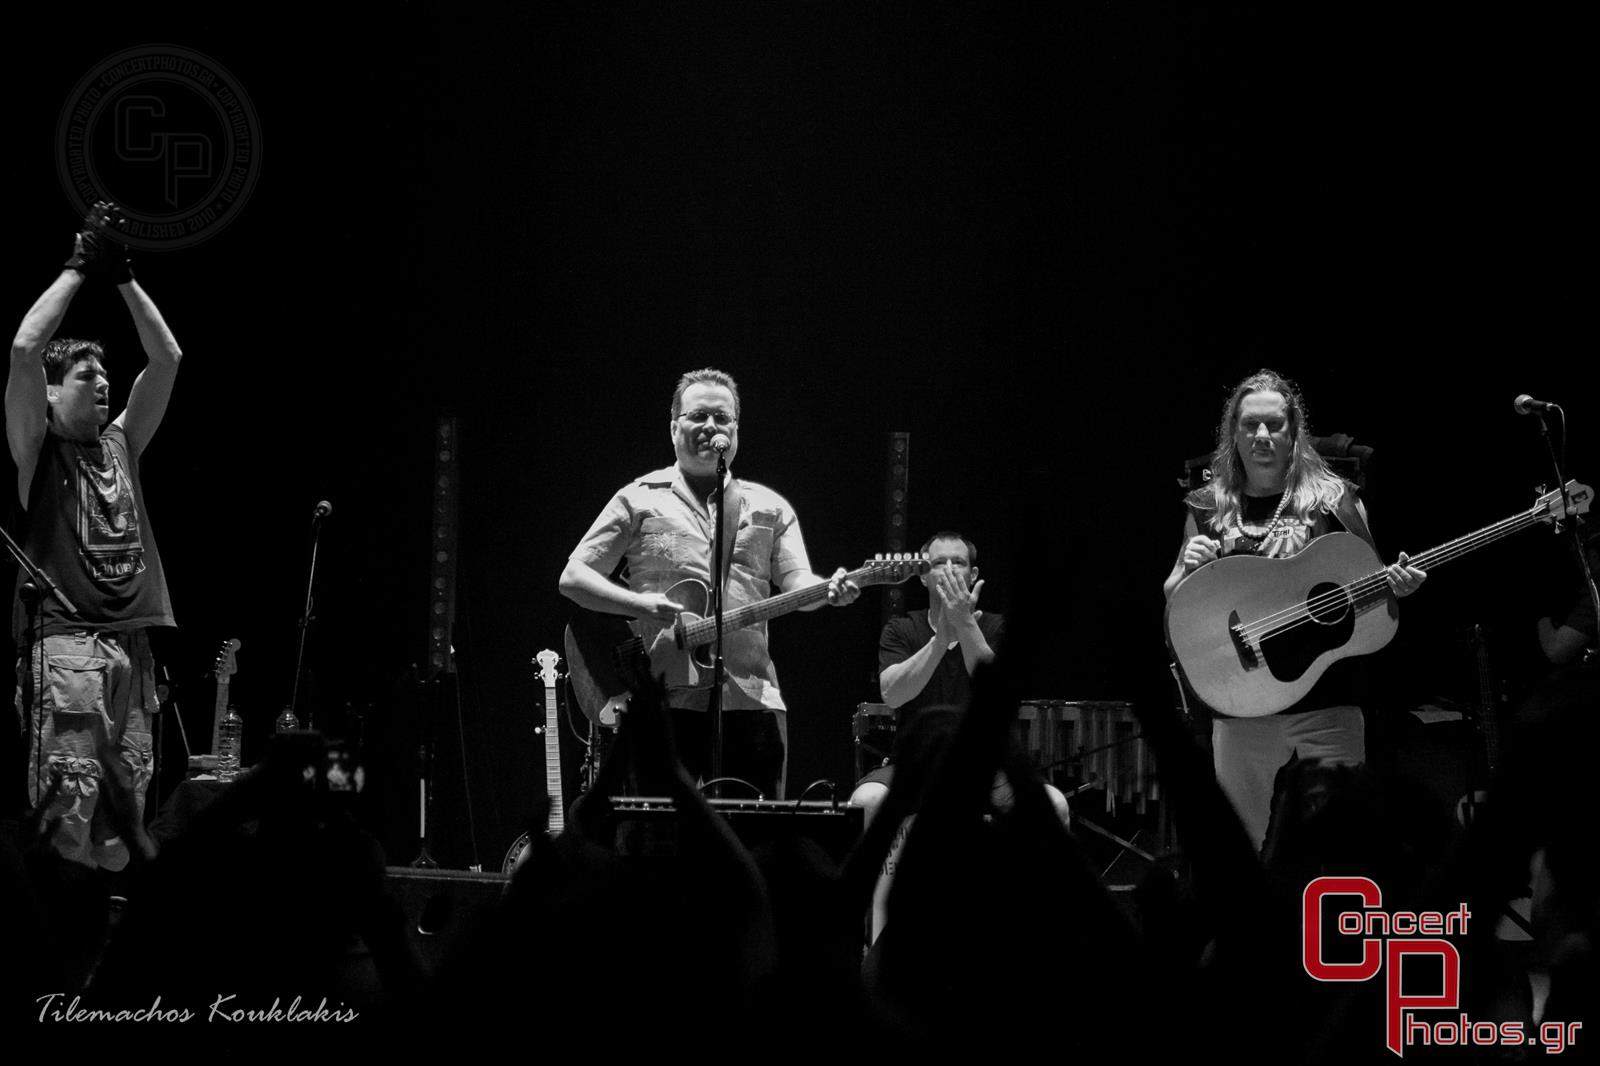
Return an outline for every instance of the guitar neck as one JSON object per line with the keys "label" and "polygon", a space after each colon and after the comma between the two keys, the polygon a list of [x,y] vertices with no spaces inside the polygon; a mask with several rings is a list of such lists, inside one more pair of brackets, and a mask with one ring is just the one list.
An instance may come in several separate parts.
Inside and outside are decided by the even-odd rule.
{"label": "guitar neck", "polygon": [[548,682],[545,687],[545,741],[547,792],[551,800],[548,828],[552,835],[560,834],[564,828],[564,817],[559,738],[559,719],[555,682]]}
{"label": "guitar neck", "polygon": [[[829,584],[822,582],[742,606],[732,611],[724,612],[723,627],[725,632],[741,629],[770,620],[826,600]],[[715,639],[715,621],[709,618],[684,626],[683,647],[692,648],[712,643]],[[848,573],[842,579],[860,584],[872,583],[869,579],[880,569],[868,566]]]}
{"label": "guitar neck", "polygon": [[[1480,548],[1538,524],[1549,517],[1541,507],[1534,508],[1410,557],[1408,565],[1424,570],[1431,569],[1464,556]],[[1381,584],[1386,587],[1385,570],[1380,570],[1346,587],[1367,586],[1369,590],[1377,590]]]}
{"label": "guitar neck", "polygon": [[219,674],[217,678],[216,689],[216,697],[213,716],[213,729],[211,741],[211,754],[219,754],[221,737],[220,730],[226,715],[228,705],[230,684],[227,675]]}
{"label": "guitar neck", "polygon": [[1440,565],[1541,522],[1545,516],[1541,509],[1533,508],[1527,511],[1488,526],[1413,557],[1410,564],[1421,568]]}

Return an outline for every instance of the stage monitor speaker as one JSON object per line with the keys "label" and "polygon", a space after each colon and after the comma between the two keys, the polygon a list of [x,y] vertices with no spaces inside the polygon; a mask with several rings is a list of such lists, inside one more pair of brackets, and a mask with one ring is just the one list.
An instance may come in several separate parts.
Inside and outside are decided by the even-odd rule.
{"label": "stage monitor speaker", "polygon": [[447,955],[463,943],[468,933],[495,912],[509,879],[504,874],[391,866],[386,869],[386,885],[389,895],[400,905],[406,925],[408,942],[427,973],[431,975]]}

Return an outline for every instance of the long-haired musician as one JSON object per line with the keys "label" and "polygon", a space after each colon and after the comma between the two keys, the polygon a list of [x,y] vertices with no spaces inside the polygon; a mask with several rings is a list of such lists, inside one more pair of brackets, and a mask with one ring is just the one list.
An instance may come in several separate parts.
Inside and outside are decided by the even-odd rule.
{"label": "long-haired musician", "polygon": [[[1242,380],[1233,390],[1219,423],[1212,481],[1187,495],[1183,545],[1163,588],[1167,598],[1193,571],[1220,557],[1246,553],[1281,559],[1301,552],[1312,539],[1336,531],[1349,531],[1372,543],[1365,510],[1353,486],[1331,471],[1312,445],[1303,399],[1294,383],[1265,368]],[[1276,714],[1259,717],[1214,717],[1212,732],[1215,765],[1219,781],[1258,850],[1266,837],[1276,772],[1294,756],[1351,764],[1365,761],[1364,724],[1358,700],[1359,666],[1351,661],[1335,663],[1300,702]],[[1426,576],[1402,555],[1385,573],[1394,595],[1404,598],[1418,588]]]}

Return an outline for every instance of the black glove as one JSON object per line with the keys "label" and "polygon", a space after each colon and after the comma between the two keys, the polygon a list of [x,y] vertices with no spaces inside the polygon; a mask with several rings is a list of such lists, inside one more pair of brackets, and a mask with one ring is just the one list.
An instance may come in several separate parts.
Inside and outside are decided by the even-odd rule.
{"label": "black glove", "polygon": [[104,200],[94,204],[84,218],[83,227],[76,236],[73,254],[64,264],[66,268],[76,270],[87,277],[102,277],[116,284],[128,283],[134,278],[126,247],[115,229],[122,224],[122,217],[114,205]]}

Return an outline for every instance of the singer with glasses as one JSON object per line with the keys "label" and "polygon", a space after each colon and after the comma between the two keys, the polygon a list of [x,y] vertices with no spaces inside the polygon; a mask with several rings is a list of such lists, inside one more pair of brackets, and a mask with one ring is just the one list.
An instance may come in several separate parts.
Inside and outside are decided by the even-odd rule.
{"label": "singer with glasses", "polygon": [[[712,536],[719,514],[724,515],[725,612],[779,593],[827,583],[827,604],[844,607],[861,592],[840,567],[830,580],[812,571],[797,516],[788,501],[768,487],[732,475],[731,467],[740,445],[741,398],[733,377],[717,369],[706,368],[683,374],[673,391],[669,431],[676,463],[641,476],[618,490],[574,549],[560,577],[561,594],[587,610],[671,623],[685,607],[667,598],[666,589],[691,577],[712,586]],[[724,743],[723,776],[747,780],[769,799],[783,796],[787,740],[786,709],[769,651],[765,621],[724,633],[725,680],[721,691]],[[669,688],[668,700],[680,757],[693,778],[710,779],[712,737],[706,687]],[[714,499],[719,455],[730,468],[720,507]]]}
{"label": "singer with glasses", "polygon": [[[64,859],[91,868],[119,871],[129,862],[128,832],[143,846],[142,814],[152,768],[151,717],[159,708],[148,630],[175,624],[159,553],[147,518],[139,459],[159,427],[170,399],[182,352],[151,298],[133,278],[115,206],[98,202],[87,214],[65,267],[26,314],[13,343],[5,400],[7,441],[17,469],[16,494],[25,514],[24,552],[63,594],[23,595],[26,572],[19,572],[13,627],[19,650],[18,714],[29,731],[28,797],[37,807],[57,776],[61,781],[45,817],[59,820],[52,842]],[[110,418],[110,385],[103,348],[95,342],[54,337],[74,297],[84,285],[115,285],[130,312],[148,362],[133,381],[123,412]]]}
{"label": "singer with glasses", "polygon": [[[1239,382],[1225,406],[1217,435],[1212,480],[1186,497],[1187,515],[1180,554],[1163,587],[1167,598],[1193,571],[1220,557],[1243,553],[1281,559],[1302,551],[1312,539],[1336,531],[1349,531],[1372,543],[1364,508],[1353,487],[1331,471],[1312,445],[1302,396],[1292,382],[1265,368]],[[1274,715],[1213,718],[1213,755],[1218,779],[1258,852],[1266,839],[1277,772],[1293,758],[1319,758],[1334,764],[1357,765],[1365,760],[1364,721],[1360,705],[1360,661],[1348,660],[1333,664],[1302,701]],[[1427,576],[1401,553],[1398,562],[1386,569],[1388,584],[1398,598],[1414,593]]]}

